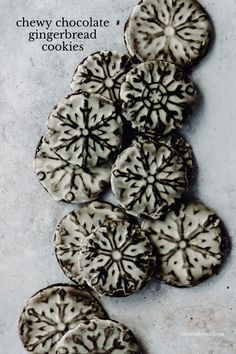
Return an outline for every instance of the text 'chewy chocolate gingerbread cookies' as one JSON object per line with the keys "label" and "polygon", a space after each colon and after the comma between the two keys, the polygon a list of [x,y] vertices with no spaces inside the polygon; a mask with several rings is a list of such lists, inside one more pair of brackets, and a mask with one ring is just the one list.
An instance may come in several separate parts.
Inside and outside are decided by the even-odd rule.
{"label": "text 'chewy chocolate gingerbread cookies'", "polygon": [[54,354],[56,345],[66,332],[76,327],[81,320],[89,320],[95,317],[103,318],[107,318],[107,315],[99,303],[89,292],[70,285],[63,285],[57,284],[41,290],[30,298],[21,315],[19,322],[19,330],[21,339],[27,351],[36,354]]}
{"label": "text 'chewy chocolate gingerbread cookies'", "polygon": [[98,227],[104,224],[105,221],[112,220],[122,220],[126,218],[126,214],[124,210],[109,203],[95,201],[82,206],[78,209],[72,211],[63,218],[57,227],[54,238],[55,251],[58,262],[64,273],[72,280],[81,286],[86,284],[78,265],[78,257],[81,249],[81,245],[85,237],[87,237]]}
{"label": "text 'chewy chocolate gingerbread cookies'", "polygon": [[135,143],[121,153],[118,157],[112,169],[111,184],[113,193],[121,206],[125,208],[128,213],[140,217],[150,217],[156,219],[166,212],[187,190],[188,184],[187,175],[187,169],[182,157],[168,145],[164,143],[157,143],[153,141],[146,141]]}
{"label": "text 'chewy chocolate gingerbread cookies'", "polygon": [[158,256],[159,264],[156,271],[156,275],[162,280],[171,285],[179,287],[190,287],[196,285],[204,280],[214,274],[221,264],[224,258],[225,238],[220,220],[212,209],[208,208],[202,203],[198,201],[193,201],[181,205],[167,214],[163,220],[145,220],[141,227],[150,238],[155,246]]}
{"label": "text 'chewy chocolate gingerbread cookies'", "polygon": [[109,320],[102,320],[97,318],[89,321],[81,321],[77,327],[66,334],[57,345],[56,350],[56,354],[101,354],[142,354],[141,350],[132,332],[127,327],[120,323]]}
{"label": "text 'chewy chocolate gingerbread cookies'", "polygon": [[192,65],[201,59],[206,53],[210,43],[212,30],[212,26],[208,15],[201,5],[195,0],[143,0],[134,8],[125,28],[125,41],[129,54],[138,58],[142,61],[146,61],[163,59],[183,67],[187,67]]}
{"label": "text 'chewy chocolate gingerbread cookies'", "polygon": [[128,55],[122,54],[116,51],[101,51],[92,54],[85,58],[81,64],[79,64],[74,74],[71,84],[71,88],[72,92],[82,90],[86,92],[91,92],[99,94],[109,99],[115,103],[120,100],[120,87],[125,78],[127,72],[131,70],[134,65],[132,59]]}
{"label": "text 'chewy chocolate gingerbread cookies'", "polygon": [[127,74],[125,82],[121,85],[121,97],[126,119],[131,122],[132,127],[145,134],[150,135],[161,136],[179,128],[182,127],[184,120],[190,116],[193,110],[196,97],[196,91],[194,85],[186,74],[180,69],[173,64],[163,61],[152,61],[138,65]]}
{"label": "text 'chewy chocolate gingerbread cookies'", "polygon": [[72,203],[84,202],[96,199],[107,187],[109,185],[111,172],[112,162],[110,162],[102,166],[90,168],[82,168],[68,162],[55,153],[50,146],[48,135],[42,137],[37,147],[35,157],[35,172],[40,183],[53,198],[57,201],[64,201]]}
{"label": "text 'chewy chocolate gingerbread cookies'", "polygon": [[108,221],[96,229],[85,239],[79,255],[79,266],[86,282],[92,288],[99,294],[113,296],[126,296],[136,292],[146,285],[152,274],[156,263],[156,259],[151,241],[146,237],[145,233],[141,231],[139,227],[124,221]]}
{"label": "text 'chewy chocolate gingerbread cookies'", "polygon": [[103,164],[116,156],[122,142],[122,123],[121,119],[117,114],[114,104],[110,101],[98,95],[85,93],[71,95],[66,98],[56,106],[49,117],[48,124],[48,133],[50,145],[53,151],[69,163],[82,167],[95,167]]}

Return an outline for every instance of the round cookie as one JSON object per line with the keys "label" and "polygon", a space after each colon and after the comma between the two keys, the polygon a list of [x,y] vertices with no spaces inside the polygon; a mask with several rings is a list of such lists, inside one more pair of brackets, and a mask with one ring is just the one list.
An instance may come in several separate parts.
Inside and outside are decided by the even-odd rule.
{"label": "round cookie", "polygon": [[113,193],[121,206],[129,213],[138,217],[149,217],[155,219],[159,218],[163,214],[167,212],[170,208],[187,190],[188,183],[187,176],[187,169],[182,157],[177,154],[168,144],[161,142],[145,141],[135,143],[121,153],[118,157],[112,169],[111,184]]}
{"label": "round cookie", "polygon": [[132,59],[128,55],[122,54],[116,51],[100,51],[93,54],[84,59],[82,63],[79,64],[74,74],[71,84],[71,88],[72,92],[75,92],[81,90],[88,92],[92,92],[103,96],[109,99],[115,103],[120,99],[120,87],[122,82],[123,82],[128,71],[130,71],[134,65]]}
{"label": "round cookie", "polygon": [[113,321],[94,318],[90,321],[81,321],[77,327],[66,334],[57,345],[56,350],[56,354],[75,354],[77,353],[90,354],[143,354],[132,332],[127,327],[120,323]]}
{"label": "round cookie", "polygon": [[84,240],[79,257],[79,267],[88,285],[101,295],[118,296],[127,296],[135,292],[144,287],[151,276],[156,263],[156,258],[153,251],[153,247],[147,236],[141,231],[139,227],[131,224],[125,221],[107,221],[101,226],[97,228]]}
{"label": "round cookie", "polygon": [[224,251],[224,237],[220,220],[216,215],[214,211],[198,201],[193,201],[182,205],[167,214],[165,218],[161,220],[145,220],[141,227],[152,241],[156,249],[160,263],[156,269],[156,274],[158,278],[171,285],[179,287],[190,287],[196,285],[204,280],[214,274],[223,261]]}
{"label": "round cookie", "polygon": [[124,210],[109,203],[94,201],[70,212],[62,219],[57,228],[54,237],[55,253],[60,266],[64,273],[73,281],[82,286],[86,284],[78,266],[78,257],[84,237],[88,237],[94,229],[101,225],[108,220],[116,220],[125,219],[126,215]]}
{"label": "round cookie", "polygon": [[161,136],[179,128],[182,127],[184,120],[188,118],[192,113],[196,97],[196,91],[194,85],[186,74],[180,69],[173,64],[165,61],[150,61],[138,65],[128,73],[124,82],[121,87],[121,98],[123,101],[123,108],[126,113],[125,118],[131,122],[132,127],[144,134],[154,136]]}
{"label": "round cookie", "polygon": [[85,93],[76,93],[68,96],[55,107],[49,117],[48,122],[48,133],[50,145],[53,151],[69,163],[82,167],[93,167],[101,165],[115,157],[119,151],[122,141],[122,122],[112,102],[98,95]]}
{"label": "round cookie", "polygon": [[40,141],[36,150],[35,159],[35,172],[41,184],[56,201],[65,201],[71,203],[75,203],[89,201],[97,198],[100,194],[104,192],[110,182],[111,167],[112,163],[110,162],[103,166],[91,168],[80,168],[80,167],[69,163],[58,156],[50,147],[48,136],[45,135]]}
{"label": "round cookie", "polygon": [[107,318],[106,313],[96,299],[88,292],[70,285],[65,285],[57,284],[41,290],[30,298],[21,315],[19,322],[19,329],[20,337],[27,351],[36,354],[55,354],[55,346],[65,333],[78,325],[81,320],[89,320],[94,317]]}
{"label": "round cookie", "polygon": [[135,56],[142,61],[158,60],[163,59],[176,64],[182,67],[187,67],[192,65],[201,59],[207,51],[211,40],[212,26],[208,15],[201,5],[195,0],[143,0],[134,8],[125,28],[125,40],[128,51],[131,56]]}

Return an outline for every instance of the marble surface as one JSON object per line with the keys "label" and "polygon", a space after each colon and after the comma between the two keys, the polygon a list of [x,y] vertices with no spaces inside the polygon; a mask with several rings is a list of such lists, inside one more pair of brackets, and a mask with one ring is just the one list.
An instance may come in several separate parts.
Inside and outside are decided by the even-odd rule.
{"label": "marble surface", "polygon": [[[67,282],[66,276],[61,272],[54,255],[52,238],[55,227],[60,220],[74,206],[54,202],[38,182],[33,172],[33,160],[35,147],[40,137],[45,131],[46,119],[51,109],[69,90],[69,84],[76,66],[87,54],[102,49],[125,50],[123,39],[123,26],[137,0],[69,0],[15,0],[11,1],[1,0],[1,14],[0,64],[1,71],[0,172],[0,354],[25,354],[17,333],[17,322],[22,308],[29,297],[40,288],[59,282]],[[236,252],[235,248],[236,226],[236,191],[235,187],[236,165],[236,141],[235,137],[236,125],[236,80],[235,48],[236,36],[235,18],[236,14],[236,2],[232,0],[217,1],[213,0],[202,0],[202,4],[207,7],[215,26],[216,37],[210,53],[194,70],[192,77],[199,89],[200,98],[196,112],[183,131],[193,147],[198,165],[198,175],[193,188],[194,194],[208,205],[215,209],[224,222],[232,241],[232,252],[219,275],[192,289],[176,289],[153,280],[146,288],[136,295],[123,299],[102,298],[102,302],[112,318],[122,322],[130,327],[143,345],[146,354],[206,354],[236,353],[235,335],[236,319],[235,307],[236,293]],[[70,18],[85,18],[91,16],[111,20],[111,27],[99,30],[99,39],[87,42],[85,51],[76,53],[50,52],[41,51],[39,43],[29,43],[26,37],[27,29],[16,29],[15,21],[23,16],[33,19],[38,18],[57,18],[62,16]]]}

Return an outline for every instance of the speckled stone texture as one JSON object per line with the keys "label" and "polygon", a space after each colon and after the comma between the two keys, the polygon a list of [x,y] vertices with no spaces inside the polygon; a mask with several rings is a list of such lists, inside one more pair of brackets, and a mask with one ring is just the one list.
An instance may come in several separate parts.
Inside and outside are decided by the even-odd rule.
{"label": "speckled stone texture", "polygon": [[[74,206],[55,202],[42,188],[33,172],[33,158],[36,144],[45,131],[47,117],[54,105],[69,92],[69,86],[76,66],[85,56],[102,49],[125,51],[123,36],[123,26],[138,0],[72,0],[68,1],[64,0],[1,0],[1,47],[0,66],[1,70],[0,169],[0,348],[1,354],[26,354],[17,333],[17,321],[23,306],[31,294],[52,283],[67,282],[67,278],[59,268],[53,251],[53,234],[59,221]],[[213,0],[202,0],[215,25],[216,35],[214,46],[207,56],[194,70],[192,79],[199,88],[201,97],[195,114],[183,130],[186,137],[193,147],[199,168],[194,190],[195,195],[205,203],[214,209],[224,222],[232,239],[233,246],[231,254],[219,275],[214,277],[192,289],[176,289],[153,280],[147,287],[137,294],[125,299],[116,299],[104,298],[102,301],[111,318],[118,320],[128,326],[142,343],[147,354],[163,353],[168,354],[232,354],[236,352],[235,338],[236,256],[234,241],[236,234],[236,189],[235,185],[236,167],[236,142],[235,138],[236,124],[236,102],[235,98],[236,86],[235,42],[236,38],[235,18],[236,4],[234,0],[217,1]],[[39,43],[29,43],[26,38],[26,29],[17,29],[14,22],[22,16],[29,18],[53,18],[63,16],[70,18],[83,18],[91,16],[111,20],[111,28],[99,29],[99,39],[88,41],[85,52],[71,53],[56,52],[46,53],[41,51]],[[111,194],[106,199],[112,200]]]}

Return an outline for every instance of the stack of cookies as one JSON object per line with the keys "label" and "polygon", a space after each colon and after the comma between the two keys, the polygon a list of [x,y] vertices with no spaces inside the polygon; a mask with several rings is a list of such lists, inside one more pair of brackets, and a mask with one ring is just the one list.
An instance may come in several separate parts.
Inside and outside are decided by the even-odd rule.
{"label": "stack of cookies", "polygon": [[109,320],[105,311],[97,300],[87,291],[71,285],[55,284],[38,292],[29,299],[21,315],[19,322],[19,329],[20,337],[28,353],[43,354],[72,354],[81,353],[85,354],[98,353],[117,353],[124,354],[128,353],[137,354],[142,354],[140,347],[131,331],[124,325],[115,321]]}
{"label": "stack of cookies", "polygon": [[54,239],[56,256],[61,267],[64,272],[69,278],[80,286],[88,286],[100,295],[119,296],[127,296],[137,291],[143,287],[153,274],[156,264],[156,257],[152,243],[145,233],[140,227],[122,208],[116,207],[109,203],[93,201],[71,212],[63,218],[56,230]]}
{"label": "stack of cookies", "polygon": [[[54,238],[56,256],[62,270],[77,286],[57,286],[41,291],[32,298],[24,310],[20,322],[21,337],[28,351],[35,353],[56,353],[61,354],[74,353],[142,353],[130,331],[122,325],[104,319],[104,313],[98,310],[86,289],[91,289],[100,295],[117,296],[127,296],[143,288],[153,275],[167,284],[178,287],[192,287],[216,273],[224,258],[226,245],[226,237],[220,220],[212,209],[197,200],[187,198],[186,193],[194,173],[194,161],[191,145],[177,132],[194,111],[197,94],[195,86],[188,74],[190,70],[206,53],[211,42],[212,26],[207,13],[196,0],[142,0],[133,10],[125,26],[125,39],[128,55],[112,51],[101,51],[88,56],[76,68],[71,84],[71,93],[54,107],[48,119],[47,132],[38,145],[35,157],[35,171],[41,184],[55,200],[84,204],[64,217],[57,227]],[[110,186],[119,207],[98,199]],[[95,339],[102,338],[98,345]]]}

